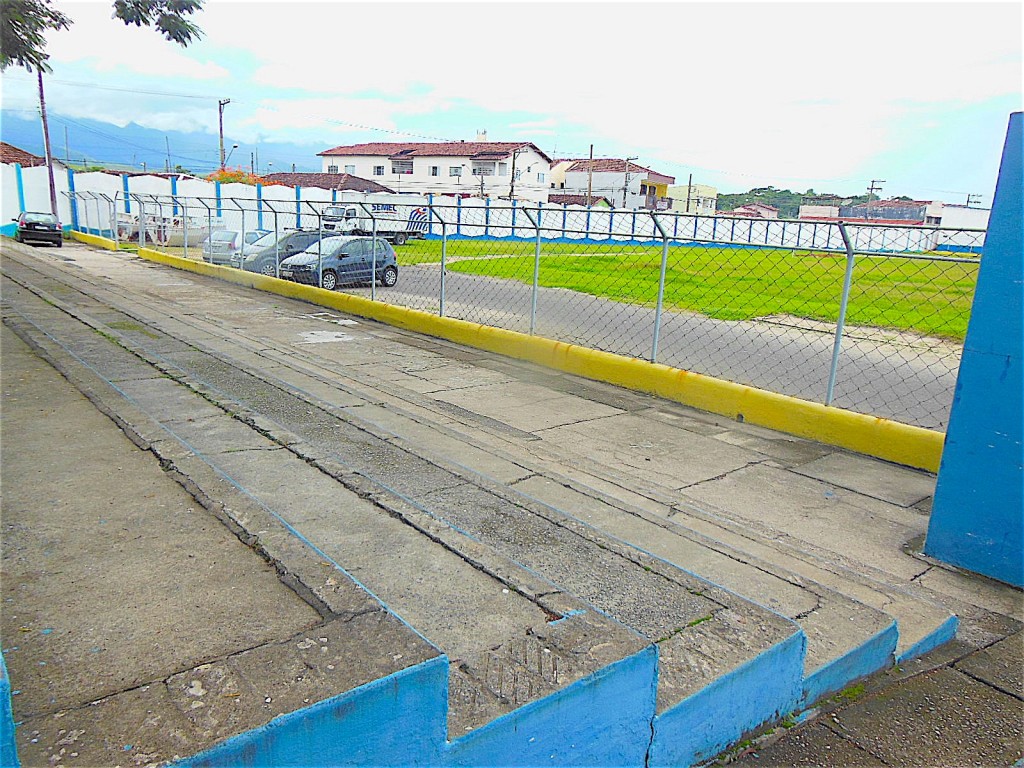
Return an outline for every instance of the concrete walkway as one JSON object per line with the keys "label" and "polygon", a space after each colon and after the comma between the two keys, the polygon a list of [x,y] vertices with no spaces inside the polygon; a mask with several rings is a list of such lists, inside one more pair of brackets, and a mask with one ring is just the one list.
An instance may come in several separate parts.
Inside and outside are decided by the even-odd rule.
{"label": "concrete walkway", "polygon": [[[799,764],[791,753],[849,756],[819,764],[923,765],[1011,764],[1021,757],[1020,629],[1021,591],[947,569],[916,554],[934,483],[930,476],[657,400],[139,261],[136,257],[69,246],[59,252],[5,244],[3,365],[4,613],[0,631],[12,686],[23,762],[110,763],[143,744],[141,764],[189,754],[271,720],[279,700],[298,708],[447,653],[450,663],[447,732],[455,748],[512,714],[654,646],[660,653],[654,747],[695,694],[795,638],[803,639],[790,709],[820,704],[807,724],[744,748],[741,760]],[[222,683],[221,665],[263,648],[307,650],[321,645],[338,620],[377,623],[336,642],[374,647],[340,677],[317,665],[316,684],[284,697],[250,688],[216,688],[221,705],[208,720],[195,715],[195,694]],[[186,722],[178,742],[70,725],[70,713],[96,713],[95,700],[124,706],[155,689]],[[967,741],[942,718],[953,701],[985,728],[985,740]],[[937,731],[963,748],[928,753],[922,741]],[[295,682],[294,668],[274,651],[261,662]],[[873,676],[863,691],[848,684],[899,662],[899,670]],[[687,761],[652,750],[652,764]],[[724,748],[745,734],[709,739]],[[73,387],[33,354],[61,369]]]}

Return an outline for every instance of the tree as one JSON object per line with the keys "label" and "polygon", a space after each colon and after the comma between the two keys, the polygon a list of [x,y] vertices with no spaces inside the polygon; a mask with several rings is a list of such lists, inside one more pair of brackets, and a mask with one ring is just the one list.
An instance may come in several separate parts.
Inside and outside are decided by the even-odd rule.
{"label": "tree", "polygon": [[[72,23],[71,19],[51,6],[52,0],[0,0],[0,72],[11,66],[20,66],[30,71],[51,72],[45,47],[45,34],[47,30],[68,29]],[[169,41],[185,46],[202,35],[201,29],[187,18],[202,7],[202,0],[116,0],[113,5],[114,17],[122,20],[126,25],[147,26],[153,27]]]}

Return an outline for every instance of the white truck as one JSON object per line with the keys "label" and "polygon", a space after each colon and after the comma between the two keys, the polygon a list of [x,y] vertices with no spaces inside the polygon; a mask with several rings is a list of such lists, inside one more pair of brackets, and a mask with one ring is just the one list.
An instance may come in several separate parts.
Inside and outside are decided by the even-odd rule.
{"label": "white truck", "polygon": [[348,201],[333,203],[322,210],[322,226],[324,230],[356,235],[376,235],[389,241],[398,246],[405,244],[409,239],[423,238],[429,227],[429,212],[426,205],[413,198],[389,195],[390,200],[384,201],[368,196],[365,201]]}

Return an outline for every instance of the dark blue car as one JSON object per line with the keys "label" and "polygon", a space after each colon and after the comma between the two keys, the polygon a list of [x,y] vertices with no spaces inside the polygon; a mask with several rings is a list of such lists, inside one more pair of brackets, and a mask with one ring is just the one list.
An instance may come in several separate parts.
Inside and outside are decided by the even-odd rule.
{"label": "dark blue car", "polygon": [[367,284],[376,281],[387,288],[397,284],[398,268],[394,251],[390,243],[380,238],[348,236],[341,236],[324,239],[310,246],[307,250],[283,260],[280,265],[280,277],[334,291],[338,285]]}

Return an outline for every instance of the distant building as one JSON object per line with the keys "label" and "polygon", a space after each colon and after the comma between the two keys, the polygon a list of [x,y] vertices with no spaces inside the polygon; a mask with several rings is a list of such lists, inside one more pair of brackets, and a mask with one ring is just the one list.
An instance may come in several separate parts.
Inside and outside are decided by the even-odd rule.
{"label": "distant building", "polygon": [[331,190],[343,190],[348,191],[393,193],[395,191],[376,182],[346,173],[299,173],[280,172],[268,174],[262,178],[292,187],[313,187]]}
{"label": "distant building", "polygon": [[552,204],[605,207],[613,207],[611,202],[606,197],[600,196],[601,197],[593,196],[588,198],[586,194],[549,194],[548,202]]}
{"label": "distant building", "polygon": [[767,204],[757,203],[750,203],[738,207],[729,212],[725,212],[725,215],[730,216],[766,219],[777,219],[779,214],[779,209]]}
{"label": "distant building", "polygon": [[718,193],[716,188],[701,184],[691,184],[689,185],[668,186],[668,196],[671,200],[671,211],[704,215],[711,215],[716,211]]}
{"label": "distant building", "polygon": [[509,198],[543,202],[548,201],[549,179],[551,159],[532,142],[489,142],[484,131],[475,142],[403,143],[369,143],[335,147],[320,153],[325,174],[341,173],[373,180],[401,193],[431,194]]}
{"label": "distant building", "polygon": [[875,200],[853,204],[847,199],[835,198],[829,199],[819,198],[805,201],[799,208],[798,218],[802,220],[823,221],[858,221],[868,223],[907,226],[937,226],[958,228],[987,229],[989,209],[947,204],[937,201],[903,200]]}
{"label": "distant building", "polygon": [[675,178],[622,159],[604,158],[586,159],[561,159],[554,161],[551,171],[551,194],[564,194],[587,195],[588,191],[595,197],[605,197],[616,206],[654,210],[668,210],[671,206],[671,200],[668,196],[668,187],[675,182]]}

